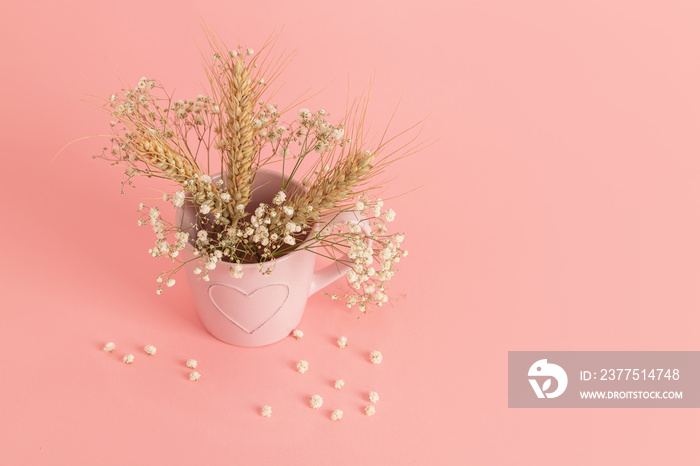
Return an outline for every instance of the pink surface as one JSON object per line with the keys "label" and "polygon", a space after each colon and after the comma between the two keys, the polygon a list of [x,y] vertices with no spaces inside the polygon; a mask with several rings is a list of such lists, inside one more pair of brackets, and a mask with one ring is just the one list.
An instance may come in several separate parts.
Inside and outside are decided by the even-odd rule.
{"label": "pink surface", "polygon": [[[675,1],[594,1],[268,2],[69,2],[14,2],[5,6],[1,50],[3,173],[0,190],[4,204],[0,344],[3,366],[0,388],[0,464],[457,464],[547,464],[556,457],[564,464],[697,464],[697,410],[508,410],[506,366],[507,350],[699,350],[700,292],[700,42],[697,30],[698,3]],[[143,197],[160,197],[147,182],[119,197],[119,171],[88,157],[105,143],[95,138],[72,145],[51,165],[50,160],[65,142],[85,135],[105,133],[107,118],[80,100],[86,94],[105,96],[120,87],[117,73],[133,83],[142,76],[157,77],[184,97],[199,94],[204,77],[194,39],[203,40],[196,18],[199,13],[231,43],[239,39],[253,48],[284,25],[280,48],[298,49],[278,101],[287,103],[305,89],[327,89],[307,105],[341,113],[349,75],[352,92],[360,91],[372,73],[376,78],[371,118],[380,129],[402,96],[397,130],[432,112],[424,133],[442,138],[425,152],[399,164],[387,197],[423,185],[421,189],[391,201],[410,253],[392,286],[396,304],[360,318],[322,296],[312,296],[301,324],[305,337],[258,349],[233,348],[211,337],[200,324],[184,281],[157,297],[154,279],[165,266],[147,255],[152,233],[136,227],[136,206]],[[369,390],[380,394],[375,417],[363,415]],[[184,361],[197,358],[202,380],[189,382]],[[370,365],[367,354],[376,348],[384,354],[382,365]],[[324,406],[316,412],[307,406],[313,394],[324,396]],[[294,370],[300,358],[311,364],[306,375]],[[351,347],[341,351],[334,340],[347,335]],[[329,420],[335,407],[346,412],[341,422]],[[159,352],[148,358],[141,348],[153,343]],[[259,416],[262,405],[273,406],[270,420]],[[107,340],[118,344],[114,354],[101,351]],[[126,352],[137,356],[131,367],[120,362]],[[346,380],[342,392],[332,389],[336,378]]]}

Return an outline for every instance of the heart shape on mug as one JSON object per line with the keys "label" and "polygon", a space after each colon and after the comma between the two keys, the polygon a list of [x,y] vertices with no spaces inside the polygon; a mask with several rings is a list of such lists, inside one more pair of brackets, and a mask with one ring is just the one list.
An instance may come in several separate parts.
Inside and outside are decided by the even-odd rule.
{"label": "heart shape on mug", "polygon": [[212,303],[223,316],[247,333],[252,334],[273,318],[283,306],[289,295],[289,287],[285,284],[271,284],[256,289],[249,293],[236,287],[225,284],[212,284],[209,288],[209,296]]}

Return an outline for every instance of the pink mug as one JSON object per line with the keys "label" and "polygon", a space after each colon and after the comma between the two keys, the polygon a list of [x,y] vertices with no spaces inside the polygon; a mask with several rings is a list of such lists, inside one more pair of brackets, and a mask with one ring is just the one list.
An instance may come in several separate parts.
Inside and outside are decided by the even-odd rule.
{"label": "pink mug", "polygon": [[[347,273],[350,267],[339,263],[333,263],[314,273],[315,253],[304,250],[297,250],[275,260],[273,271],[268,275],[261,275],[258,264],[243,264],[243,277],[234,279],[229,271],[230,263],[220,262],[214,270],[209,271],[209,282],[202,280],[200,275],[194,275],[194,268],[201,265],[198,260],[188,262],[184,268],[198,314],[205,328],[215,337],[229,344],[246,347],[257,347],[272,344],[288,336],[301,321],[307,300],[312,295]],[[254,208],[263,202],[269,204],[282,185],[282,175],[275,172],[261,169],[257,173],[253,185],[253,194],[250,205]],[[178,210],[176,224],[186,231],[196,218],[194,208],[187,205]],[[369,233],[367,222],[359,218],[359,213],[347,212],[338,216],[334,221],[338,223],[351,222],[360,224],[365,232]],[[183,254],[186,261],[195,257],[191,250],[184,250]],[[292,181],[289,186],[293,189],[302,189],[300,185]]]}

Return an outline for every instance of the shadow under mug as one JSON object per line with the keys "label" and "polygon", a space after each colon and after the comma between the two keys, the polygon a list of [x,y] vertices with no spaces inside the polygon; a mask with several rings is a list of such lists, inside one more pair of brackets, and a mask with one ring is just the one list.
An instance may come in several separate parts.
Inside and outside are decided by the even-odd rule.
{"label": "shadow under mug", "polygon": [[[291,333],[301,321],[308,298],[348,272],[349,266],[335,262],[314,273],[316,254],[302,249],[296,250],[275,260],[274,268],[268,276],[259,272],[259,264],[243,264],[243,277],[234,279],[229,270],[231,263],[219,262],[214,270],[209,271],[209,281],[202,280],[200,275],[194,275],[194,269],[202,264],[188,248],[182,251],[184,260],[189,261],[184,268],[198,314],[205,328],[215,337],[229,344],[246,347],[260,347],[280,341]],[[280,173],[262,169],[256,173],[250,204],[253,208],[261,203],[271,204],[272,199],[281,190],[283,179]],[[182,230],[197,235],[192,227],[197,218],[194,206],[188,203],[176,210],[176,225]],[[358,222],[368,234],[369,226],[354,212],[344,212],[334,219],[335,223]],[[304,190],[302,186],[292,180],[287,191]],[[271,264],[264,264],[265,269]]]}

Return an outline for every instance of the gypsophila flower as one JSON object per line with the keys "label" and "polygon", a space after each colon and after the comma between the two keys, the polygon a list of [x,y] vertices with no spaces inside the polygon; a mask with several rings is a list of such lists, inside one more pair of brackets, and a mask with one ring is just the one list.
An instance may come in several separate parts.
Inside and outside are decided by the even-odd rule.
{"label": "gypsophila flower", "polygon": [[375,350],[371,352],[369,357],[370,361],[374,364],[380,364],[382,360],[382,356],[381,352]]}
{"label": "gypsophila flower", "polygon": [[337,409],[332,412],[331,417],[332,420],[335,421],[342,419],[343,415],[343,411],[339,409]]}
{"label": "gypsophila flower", "polygon": [[304,373],[308,370],[309,364],[308,362],[304,360],[300,360],[296,365],[296,367],[298,372],[303,374]]}
{"label": "gypsophila flower", "polygon": [[338,346],[341,348],[345,348],[348,346],[348,342],[347,337],[343,336],[341,336],[337,341]]}
{"label": "gypsophila flower", "polygon": [[295,329],[292,333],[293,337],[298,340],[299,340],[304,336],[303,331],[299,330],[300,329]]}
{"label": "gypsophila flower", "polygon": [[374,406],[370,405],[366,407],[365,408],[365,413],[367,416],[371,416],[375,414],[376,410]]}
{"label": "gypsophila flower", "polygon": [[148,345],[144,347],[144,350],[148,355],[152,356],[156,354],[156,347],[152,345]]}
{"label": "gypsophila flower", "polygon": [[230,267],[230,272],[232,277],[237,278],[242,278],[243,276],[243,266],[240,264],[234,264],[236,265]]}
{"label": "gypsophila flower", "polygon": [[170,287],[174,286],[176,282],[175,280],[171,278],[172,279],[168,279],[167,283],[166,281],[166,286]]}
{"label": "gypsophila flower", "polygon": [[335,381],[334,388],[338,390],[341,390],[343,387],[345,383],[344,380],[340,379],[339,379]]}
{"label": "gypsophila flower", "polygon": [[200,213],[205,215],[209,213],[211,210],[211,206],[210,206],[207,204],[202,204],[200,207],[199,211]]}
{"label": "gypsophila flower", "polygon": [[373,403],[377,403],[379,400],[379,396],[377,392],[372,391],[372,392],[369,393],[369,400]]}
{"label": "gypsophila flower", "polygon": [[174,195],[173,194],[172,202],[175,207],[181,207],[184,205],[185,195],[185,191],[181,189],[181,190],[176,191]]}
{"label": "gypsophila flower", "polygon": [[200,379],[201,378],[201,374],[195,371],[194,371],[190,373],[189,376],[190,381],[196,381]]}
{"label": "gypsophila flower", "polygon": [[198,364],[196,360],[192,359],[190,359],[186,362],[186,366],[191,369],[193,369],[197,368]]}
{"label": "gypsophila flower", "polygon": [[270,406],[266,405],[261,410],[261,415],[264,417],[270,418],[272,413],[272,409]]}
{"label": "gypsophila flower", "polygon": [[228,193],[222,193],[220,197],[223,202],[230,202],[231,198],[230,194]]}
{"label": "gypsophila flower", "polygon": [[111,342],[107,342],[103,349],[106,352],[113,352],[116,348],[116,347],[115,343]]}
{"label": "gypsophila flower", "polygon": [[281,205],[286,199],[286,193],[283,191],[279,191],[275,196],[273,199],[273,204],[277,205]]}
{"label": "gypsophila flower", "polygon": [[322,406],[323,402],[322,396],[318,395],[313,395],[310,400],[310,406],[314,409],[318,409]]}
{"label": "gypsophila flower", "polygon": [[133,363],[134,359],[134,357],[132,354],[128,354],[123,357],[123,362],[127,364],[129,364]]}

